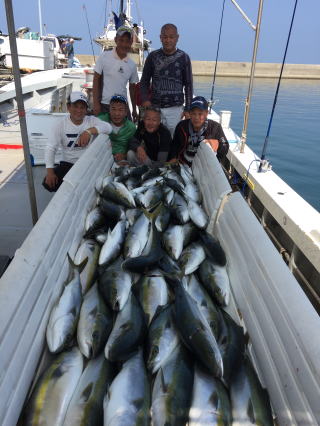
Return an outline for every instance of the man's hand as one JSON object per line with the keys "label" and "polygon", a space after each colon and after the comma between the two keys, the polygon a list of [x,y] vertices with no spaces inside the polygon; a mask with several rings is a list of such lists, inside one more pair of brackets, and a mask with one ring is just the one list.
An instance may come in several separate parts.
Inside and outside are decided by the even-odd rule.
{"label": "man's hand", "polygon": [[114,159],[117,164],[123,166],[123,165],[127,165],[130,163],[128,163],[126,158],[126,154],[122,153],[116,153],[118,154],[114,154]]}
{"label": "man's hand", "polygon": [[54,172],[54,169],[47,169],[47,174],[45,178],[45,182],[50,188],[54,188],[57,184],[58,182],[58,178]]}
{"label": "man's hand", "polygon": [[101,113],[101,103],[95,103],[93,106],[93,113],[96,117],[97,116]]}
{"label": "man's hand", "polygon": [[169,159],[168,163],[178,163],[178,159],[176,158],[174,158],[170,160]]}
{"label": "man's hand", "polygon": [[205,139],[204,142],[210,146],[214,152],[217,152],[219,145],[219,141],[216,139]]}
{"label": "man's hand", "polygon": [[77,142],[80,147],[84,147],[88,145],[90,141],[91,135],[86,131],[84,131],[79,137],[79,138]]}
{"label": "man's hand", "polygon": [[147,159],[147,155],[143,147],[139,146],[137,149],[136,154],[137,152],[137,157],[140,163],[144,163]]}
{"label": "man's hand", "polygon": [[189,119],[190,117],[190,112],[188,111],[183,111],[181,119]]}
{"label": "man's hand", "polygon": [[144,101],[142,104],[143,107],[146,108],[151,106],[152,105],[150,101]]}

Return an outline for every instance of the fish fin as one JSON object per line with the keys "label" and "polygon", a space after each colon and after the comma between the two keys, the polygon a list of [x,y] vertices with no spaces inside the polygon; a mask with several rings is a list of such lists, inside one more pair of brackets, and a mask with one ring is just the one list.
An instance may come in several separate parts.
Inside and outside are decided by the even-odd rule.
{"label": "fish fin", "polygon": [[77,309],[78,308],[74,306],[69,312],[70,312],[73,317],[76,317],[78,313]]}
{"label": "fish fin", "polygon": [[215,406],[213,407],[217,408],[219,403],[219,398],[217,392],[213,392],[211,396],[210,397],[210,402]]}
{"label": "fish fin", "polygon": [[87,402],[92,394],[93,387],[93,383],[90,383],[83,391],[81,395],[81,402],[83,403]]}
{"label": "fish fin", "polygon": [[161,386],[163,393],[167,393],[168,387],[165,382],[165,380],[162,367],[160,367],[160,371],[159,371],[161,383]]}
{"label": "fish fin", "polygon": [[180,273],[178,272],[170,274],[161,269],[160,269],[164,277],[173,288],[175,288],[180,285],[182,285],[181,282],[181,280],[184,275],[185,274],[181,271]]}
{"label": "fish fin", "polygon": [[245,345],[245,346],[249,346],[248,345],[250,341],[250,337],[248,332],[246,331],[244,335]]}
{"label": "fish fin", "polygon": [[161,210],[163,202],[161,201],[159,202],[149,210],[142,208],[143,212],[148,219],[152,222],[154,222],[159,214]]}
{"label": "fish fin", "polygon": [[252,401],[250,398],[248,401],[247,412],[247,414],[252,424],[253,423],[254,425],[255,421],[254,409],[253,406]]}
{"label": "fish fin", "polygon": [[142,408],[144,403],[144,399],[142,398],[138,398],[140,399],[133,400],[132,403],[136,409],[138,411]]}
{"label": "fish fin", "polygon": [[206,300],[204,299],[202,300],[200,305],[203,307],[208,307],[208,304]]}
{"label": "fish fin", "polygon": [[[154,322],[157,317],[164,311],[168,309],[169,307],[173,305],[172,302],[170,302],[164,305],[160,305],[158,306],[154,315],[152,319],[152,322]],[[166,325],[166,326],[170,324],[171,327],[171,320],[168,319]]]}

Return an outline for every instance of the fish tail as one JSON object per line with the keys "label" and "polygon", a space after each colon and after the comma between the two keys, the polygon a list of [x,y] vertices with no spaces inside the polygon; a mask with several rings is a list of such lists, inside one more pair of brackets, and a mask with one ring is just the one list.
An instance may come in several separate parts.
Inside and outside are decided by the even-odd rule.
{"label": "fish tail", "polygon": [[162,206],[162,201],[161,201],[154,206],[150,210],[142,209],[146,217],[147,217],[153,224],[160,213]]}
{"label": "fish tail", "polygon": [[69,263],[69,272],[68,281],[66,282],[70,282],[74,275],[74,274],[76,270],[79,274],[82,272],[86,265],[88,261],[88,257],[87,257],[79,264],[75,264],[68,252],[67,255]]}

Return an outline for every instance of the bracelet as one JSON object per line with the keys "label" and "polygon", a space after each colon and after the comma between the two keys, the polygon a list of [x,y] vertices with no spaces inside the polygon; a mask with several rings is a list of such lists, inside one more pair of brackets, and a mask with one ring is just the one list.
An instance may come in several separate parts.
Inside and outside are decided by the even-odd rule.
{"label": "bracelet", "polygon": [[90,130],[87,129],[83,132],[87,132],[90,136],[91,138],[92,134],[90,131]]}

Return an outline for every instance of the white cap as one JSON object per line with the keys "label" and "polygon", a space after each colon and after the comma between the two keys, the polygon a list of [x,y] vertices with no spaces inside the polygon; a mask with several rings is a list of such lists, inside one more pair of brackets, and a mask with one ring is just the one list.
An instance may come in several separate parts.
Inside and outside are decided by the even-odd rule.
{"label": "white cap", "polygon": [[70,94],[70,103],[74,103],[78,101],[82,101],[84,102],[89,106],[88,102],[88,98],[87,97],[83,92],[79,91],[75,91]]}

